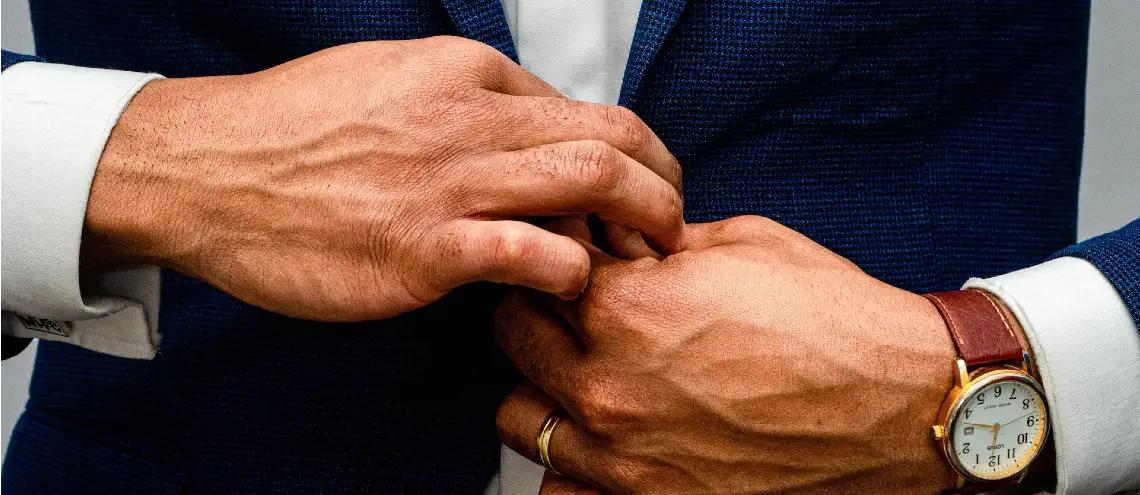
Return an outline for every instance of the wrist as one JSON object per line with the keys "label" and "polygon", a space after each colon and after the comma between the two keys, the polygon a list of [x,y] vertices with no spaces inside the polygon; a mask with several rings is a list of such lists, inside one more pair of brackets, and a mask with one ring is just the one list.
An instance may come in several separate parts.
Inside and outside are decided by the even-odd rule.
{"label": "wrist", "polygon": [[197,192],[191,185],[196,172],[193,160],[180,160],[173,149],[186,143],[188,126],[186,106],[177,95],[185,88],[188,80],[167,79],[153,81],[144,86],[127,105],[110,135],[98,162],[88,198],[81,248],[81,265],[85,270],[125,265],[145,264],[181,269],[205,243],[206,231],[192,209],[190,196]]}
{"label": "wrist", "polygon": [[[1026,479],[1027,470],[1039,464],[1035,462],[1046,449],[1050,422],[1043,388],[1033,376],[1025,356],[1029,349],[1020,323],[998,298],[982,290],[967,289],[926,295],[943,316],[957,349],[956,378],[954,388],[947,398],[932,429],[933,436],[958,474],[956,493],[976,493],[1016,486]],[[983,450],[979,441],[979,432],[992,434],[992,443]]]}
{"label": "wrist", "polygon": [[1035,377],[1041,379],[1037,373],[1035,364],[1036,360],[1023,327],[1020,321],[1004,302],[994,294],[990,299],[994,304],[1002,315],[1011,330],[1020,343],[1023,350],[1029,354],[1030,358],[1029,367],[1030,365],[1029,373]]}
{"label": "wrist", "polygon": [[[1056,483],[1056,462],[1052,437],[1046,443],[1040,455],[1030,466],[1019,488],[1019,493],[1037,493],[1052,490]],[[1005,318],[1014,334],[1030,357],[1027,371],[1034,377],[1039,380],[1041,379],[1037,371],[1035,355],[1020,321],[1000,297],[994,295],[991,299]]]}
{"label": "wrist", "polygon": [[914,440],[921,448],[924,468],[922,471],[930,493],[944,493],[953,487],[958,476],[940,450],[939,445],[930,439],[930,426],[937,417],[947,395],[954,387],[953,365],[958,358],[948,325],[935,305],[924,297],[915,295],[917,306],[915,328],[922,328],[922,334],[942,351],[930,363],[932,370],[928,372],[928,385],[934,392],[922,402],[922,407],[914,416],[915,421],[907,427],[915,431]]}

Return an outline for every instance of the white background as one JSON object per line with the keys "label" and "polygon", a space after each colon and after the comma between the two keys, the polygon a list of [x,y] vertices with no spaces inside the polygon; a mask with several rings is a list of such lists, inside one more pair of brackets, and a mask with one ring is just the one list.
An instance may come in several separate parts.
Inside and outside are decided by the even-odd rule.
{"label": "white background", "polygon": [[[1079,235],[1082,239],[1118,228],[1140,216],[1140,28],[1140,0],[1095,0],[1093,4],[1087,92],[1087,120],[1080,204]],[[6,451],[10,432],[26,401],[34,347],[2,364],[2,448]],[[34,52],[26,0],[0,0],[0,44],[7,50],[28,53]]]}

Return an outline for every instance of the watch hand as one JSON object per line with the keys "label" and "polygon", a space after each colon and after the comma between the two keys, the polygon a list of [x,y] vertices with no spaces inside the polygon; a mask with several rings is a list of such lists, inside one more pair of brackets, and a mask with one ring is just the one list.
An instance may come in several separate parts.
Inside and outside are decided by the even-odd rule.
{"label": "watch hand", "polygon": [[991,454],[996,450],[998,440],[998,436],[1000,429],[1000,425],[996,424],[992,427],[993,437],[993,443],[990,450]]}
{"label": "watch hand", "polygon": [[1003,427],[1013,423],[1034,413],[1028,413],[1026,414],[1021,416],[1001,425],[999,425]]}
{"label": "watch hand", "polygon": [[995,426],[993,425],[980,424],[970,423],[965,423],[966,425],[980,427],[991,429]]}

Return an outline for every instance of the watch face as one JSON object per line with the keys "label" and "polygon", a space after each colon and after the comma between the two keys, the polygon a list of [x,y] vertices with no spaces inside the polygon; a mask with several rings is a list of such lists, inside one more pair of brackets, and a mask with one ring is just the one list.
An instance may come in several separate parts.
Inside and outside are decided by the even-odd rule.
{"label": "watch face", "polygon": [[1047,437],[1048,431],[1047,405],[1035,386],[1020,378],[1007,378],[994,381],[983,379],[965,393],[950,426],[948,449],[963,472],[981,480],[998,480],[1011,477],[1023,471],[1040,451]]}

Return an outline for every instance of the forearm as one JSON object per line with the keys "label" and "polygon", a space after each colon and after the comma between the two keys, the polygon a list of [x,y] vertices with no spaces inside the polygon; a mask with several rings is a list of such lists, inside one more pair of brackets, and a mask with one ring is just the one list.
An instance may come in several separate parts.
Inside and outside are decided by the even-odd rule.
{"label": "forearm", "polygon": [[211,214],[220,225],[224,220],[226,199],[215,186],[226,181],[253,181],[259,179],[238,176],[249,169],[204,165],[217,154],[208,149],[211,137],[201,130],[210,127],[223,134],[235,123],[205,121],[213,106],[200,100],[206,96],[218,98],[219,78],[155,80],[138,92],[111,134],[101,155],[93,178],[84,222],[82,260],[85,267],[99,269],[115,266],[147,264],[194,273],[194,263],[216,240],[209,237]]}
{"label": "forearm", "polygon": [[[514,283],[572,298],[583,290],[588,272],[589,257],[576,242],[520,220],[536,217],[591,213],[641,232],[659,246],[676,249],[683,231],[679,164],[638,117],[624,108],[571,102],[489,46],[456,38],[441,37],[422,40],[360,43],[330,48],[254,74],[157,81],[124,99],[86,163],[85,182],[77,184],[84,209],[67,223],[75,248],[82,237],[82,252],[69,261],[68,272],[144,264],[174,269],[210,284],[246,303],[293,317],[324,321],[360,321],[391,317],[435,301],[454,288],[475,281]],[[51,130],[38,129],[22,137],[41,138]],[[61,115],[35,122],[66,121],[70,115]]]}

